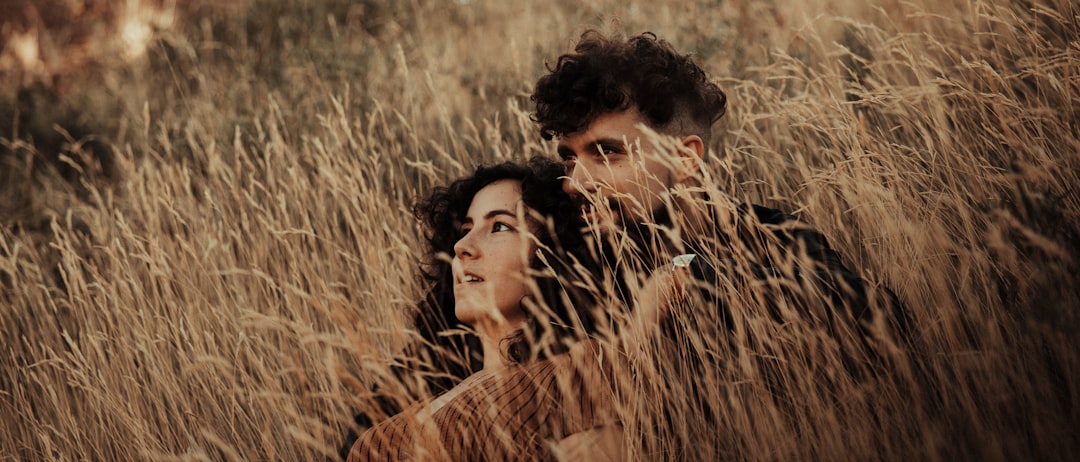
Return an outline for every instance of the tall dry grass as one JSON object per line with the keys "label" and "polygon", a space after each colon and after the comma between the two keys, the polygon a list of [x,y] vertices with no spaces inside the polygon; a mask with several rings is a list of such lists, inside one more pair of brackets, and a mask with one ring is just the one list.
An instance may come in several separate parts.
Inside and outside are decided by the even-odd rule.
{"label": "tall dry grass", "polygon": [[[898,363],[886,376],[855,381],[838,368],[836,348],[816,333],[747,322],[737,360],[775,354],[786,400],[775,400],[751,362],[714,362],[699,376],[685,374],[680,356],[709,355],[723,349],[707,318],[688,325],[675,345],[655,345],[658,361],[644,362],[627,415],[632,447],[640,458],[891,459],[1065,460],[1080,449],[1077,329],[1080,155],[1080,8],[1065,0],[1008,2],[972,1],[650,2],[344,1],[292,3],[253,0],[240,9],[187,8],[173,28],[159,29],[145,59],[111,59],[35,84],[34,76],[13,69],[4,74],[0,251],[0,422],[0,455],[18,460],[279,460],[331,458],[369,384],[379,379],[390,353],[409,338],[401,329],[419,293],[414,277],[419,240],[407,207],[414,197],[481,162],[552,152],[529,123],[527,93],[544,66],[589,25],[629,33],[653,31],[696,56],[730,93],[730,112],[718,126],[708,188],[798,213],[824,232],[854,267],[895,289],[915,316],[918,362],[890,349]],[[668,400],[677,424],[653,428],[656,397]],[[696,408],[702,401],[717,410],[720,424],[709,428]]]}

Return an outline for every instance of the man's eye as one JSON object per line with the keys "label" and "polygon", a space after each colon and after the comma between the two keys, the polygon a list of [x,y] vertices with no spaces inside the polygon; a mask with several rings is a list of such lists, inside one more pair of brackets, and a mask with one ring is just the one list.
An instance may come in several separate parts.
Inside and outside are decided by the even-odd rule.
{"label": "man's eye", "polygon": [[609,145],[597,145],[597,151],[599,155],[604,156],[615,155],[623,153],[623,148]]}

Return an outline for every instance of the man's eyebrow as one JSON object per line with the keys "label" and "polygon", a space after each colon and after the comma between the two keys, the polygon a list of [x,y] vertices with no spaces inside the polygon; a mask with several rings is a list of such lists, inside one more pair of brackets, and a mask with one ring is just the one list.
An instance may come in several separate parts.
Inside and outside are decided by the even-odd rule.
{"label": "man's eyebrow", "polygon": [[[625,149],[627,145],[625,138],[605,137],[600,137],[583,144],[587,149],[598,146],[611,149]],[[560,158],[566,159],[577,155],[570,147],[562,144],[557,147],[557,152]],[[587,150],[586,152],[591,152]]]}
{"label": "man's eyebrow", "polygon": [[596,144],[605,145],[616,144],[623,145],[627,144],[624,137],[618,137],[620,138],[612,137],[601,137],[593,140],[588,144],[593,145],[598,145]]}
{"label": "man's eyebrow", "polygon": [[623,138],[618,139],[611,137],[607,137],[603,138],[599,138],[591,142],[590,145],[591,146],[599,145],[605,147],[612,147],[621,148],[627,146],[627,141]]}

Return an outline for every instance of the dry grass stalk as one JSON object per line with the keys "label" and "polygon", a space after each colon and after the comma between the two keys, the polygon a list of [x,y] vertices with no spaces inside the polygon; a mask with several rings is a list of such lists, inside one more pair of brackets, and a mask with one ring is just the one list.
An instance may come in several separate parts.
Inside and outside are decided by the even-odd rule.
{"label": "dry grass stalk", "polygon": [[[649,29],[690,51],[728,88],[733,109],[720,125],[706,189],[798,212],[833,240],[852,265],[896,290],[915,315],[921,360],[912,362],[903,343],[881,339],[877,347],[891,367],[856,361],[859,377],[841,366],[852,332],[827,335],[816,329],[764,321],[758,299],[773,288],[724,294],[737,316],[735,332],[723,335],[713,313],[689,311],[638,361],[626,423],[638,457],[859,460],[876,459],[1068,459],[1078,448],[1080,349],[1076,343],[1080,159],[1080,9],[1070,1],[879,2],[821,1],[793,6],[774,1],[703,4],[595,1],[580,5],[526,5],[524,14],[498,1],[326,2],[288,6],[256,1],[240,12],[199,11],[179,28],[159,31],[146,60],[89,69],[55,90],[7,76],[0,155],[0,331],[5,339],[0,348],[0,454],[17,459],[305,460],[331,457],[370,385],[386,378],[387,356],[410,339],[404,325],[419,291],[414,276],[418,231],[407,210],[413,197],[478,163],[550,152],[528,121],[526,94],[546,59],[558,54],[580,28],[615,14],[621,21],[603,26],[635,33]],[[69,122],[87,129],[44,143]],[[702,402],[715,410],[715,423],[703,420]],[[107,148],[88,149],[89,134]],[[665,407],[673,423],[657,422]]]}

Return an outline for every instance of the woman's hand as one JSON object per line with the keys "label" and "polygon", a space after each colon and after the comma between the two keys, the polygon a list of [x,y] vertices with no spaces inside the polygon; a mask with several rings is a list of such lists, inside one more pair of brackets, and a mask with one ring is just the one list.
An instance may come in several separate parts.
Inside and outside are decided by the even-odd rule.
{"label": "woman's hand", "polygon": [[555,459],[559,461],[623,461],[627,459],[625,439],[622,427],[616,424],[602,426],[572,434],[554,443],[552,449]]}

